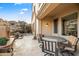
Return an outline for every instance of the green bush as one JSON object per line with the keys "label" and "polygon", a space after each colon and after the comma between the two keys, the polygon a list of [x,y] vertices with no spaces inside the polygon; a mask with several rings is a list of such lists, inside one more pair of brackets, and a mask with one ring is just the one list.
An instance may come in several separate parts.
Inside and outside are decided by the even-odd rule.
{"label": "green bush", "polygon": [[8,40],[8,39],[4,37],[0,37],[0,46],[6,45]]}

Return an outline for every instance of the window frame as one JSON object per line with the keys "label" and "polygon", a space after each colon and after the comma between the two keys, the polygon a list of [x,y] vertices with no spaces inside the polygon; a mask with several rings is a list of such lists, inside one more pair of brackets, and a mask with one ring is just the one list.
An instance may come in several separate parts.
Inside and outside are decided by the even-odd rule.
{"label": "window frame", "polygon": [[57,18],[53,20],[54,24],[54,33],[58,33],[58,18]]}
{"label": "window frame", "polygon": [[[64,29],[65,28],[64,25],[64,21],[69,21],[67,20],[62,18],[67,17],[69,17],[69,15],[72,15],[76,13],[76,32],[79,32],[77,30],[78,23],[77,25],[78,13],[79,12],[75,12],[64,16],[60,19],[62,19],[62,35],[66,35],[67,36],[64,32],[65,32]],[[71,19],[69,20],[75,20],[75,18]],[[76,34],[77,37],[77,33]],[[70,35],[72,35],[71,33]]]}

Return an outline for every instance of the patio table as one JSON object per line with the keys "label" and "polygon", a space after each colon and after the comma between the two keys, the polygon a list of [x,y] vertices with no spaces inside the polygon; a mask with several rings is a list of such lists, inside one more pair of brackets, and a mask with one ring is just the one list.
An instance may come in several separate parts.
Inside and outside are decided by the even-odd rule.
{"label": "patio table", "polygon": [[54,42],[57,44],[55,44],[56,46],[55,55],[58,56],[59,48],[58,50],[59,46],[58,48],[58,43],[62,42],[66,42],[67,40],[64,38],[56,36],[45,36],[47,37],[43,37],[42,40]]}

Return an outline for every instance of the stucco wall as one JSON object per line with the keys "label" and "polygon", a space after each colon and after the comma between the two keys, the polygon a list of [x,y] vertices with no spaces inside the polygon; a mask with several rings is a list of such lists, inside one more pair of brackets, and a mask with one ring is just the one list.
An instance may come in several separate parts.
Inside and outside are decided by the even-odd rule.
{"label": "stucco wall", "polygon": [[6,28],[5,26],[0,26],[0,37],[4,37],[8,38],[9,37],[9,33]]}
{"label": "stucco wall", "polygon": [[[48,36],[52,34],[51,30],[52,32],[52,22],[51,18],[47,18],[47,17],[41,21],[42,26],[41,24],[42,28],[42,34],[47,35],[45,36],[49,35]],[[47,24],[49,25],[46,25]]]}

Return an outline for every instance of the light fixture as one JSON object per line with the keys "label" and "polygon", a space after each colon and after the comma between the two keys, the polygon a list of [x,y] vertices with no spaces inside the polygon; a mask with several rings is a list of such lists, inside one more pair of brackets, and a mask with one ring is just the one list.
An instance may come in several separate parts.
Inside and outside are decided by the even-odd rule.
{"label": "light fixture", "polygon": [[48,26],[48,24],[47,22],[45,26]]}

